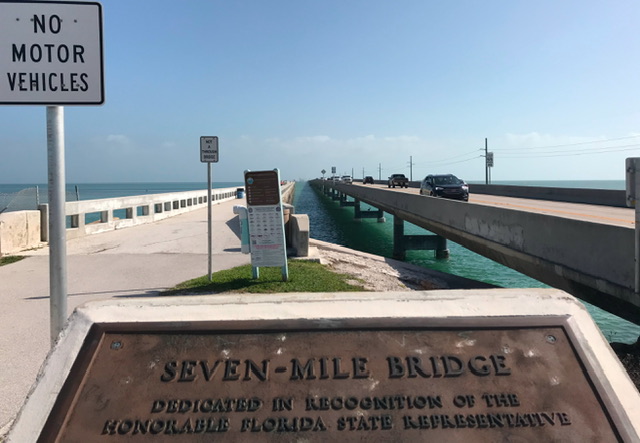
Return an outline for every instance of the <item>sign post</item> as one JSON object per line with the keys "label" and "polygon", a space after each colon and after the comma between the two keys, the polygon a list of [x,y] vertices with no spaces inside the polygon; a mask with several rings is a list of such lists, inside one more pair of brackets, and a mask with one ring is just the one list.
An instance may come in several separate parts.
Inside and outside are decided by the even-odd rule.
{"label": "sign post", "polygon": [[635,207],[635,262],[634,266],[635,272],[635,292],[640,294],[640,204],[637,203],[640,198],[640,158],[626,158],[626,201],[628,207]]}
{"label": "sign post", "polygon": [[212,179],[211,162],[218,162],[218,136],[200,136],[200,156],[201,162],[207,163],[207,172],[208,194],[207,198],[208,206],[208,278],[211,283],[212,280],[212,204],[211,200],[212,194]]}
{"label": "sign post", "polygon": [[66,217],[65,209],[64,122],[64,105],[100,105],[104,103],[102,16],[101,4],[93,2],[80,3],[66,2],[8,1],[0,0],[0,78],[0,105],[47,105],[48,193],[49,197],[50,297],[50,343],[54,344],[67,319]]}

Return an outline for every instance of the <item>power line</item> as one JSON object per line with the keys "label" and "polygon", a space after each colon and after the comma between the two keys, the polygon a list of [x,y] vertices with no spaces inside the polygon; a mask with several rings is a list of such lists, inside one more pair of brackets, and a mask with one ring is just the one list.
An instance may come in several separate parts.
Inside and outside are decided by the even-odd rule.
{"label": "power line", "polygon": [[590,150],[568,151],[559,151],[544,153],[532,154],[534,153],[521,153],[521,155],[514,153],[503,155],[500,158],[533,158],[556,157],[577,156],[581,155],[604,154],[614,152],[630,151],[637,150],[640,144],[635,144],[631,145],[627,145],[615,147],[603,148]]}
{"label": "power line", "polygon": [[515,151],[524,150],[547,149],[563,147],[574,146],[589,144],[600,143],[630,139],[640,137],[640,134],[637,135],[607,139],[605,139],[588,141],[564,144],[543,146],[532,147],[514,148],[502,148],[494,149],[494,151]]}

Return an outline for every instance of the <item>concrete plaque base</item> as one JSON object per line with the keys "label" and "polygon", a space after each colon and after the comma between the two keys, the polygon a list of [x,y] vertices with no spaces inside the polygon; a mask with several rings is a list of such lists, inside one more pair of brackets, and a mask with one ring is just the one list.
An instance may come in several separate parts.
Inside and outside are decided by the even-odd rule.
{"label": "concrete plaque base", "polygon": [[555,290],[474,290],[371,294],[306,294],[261,296],[215,296],[92,303],[77,310],[57,347],[44,365],[42,377],[20,414],[10,435],[10,441],[212,441],[281,440],[292,441],[635,441],[639,438],[640,396],[582,305],[566,294]]}

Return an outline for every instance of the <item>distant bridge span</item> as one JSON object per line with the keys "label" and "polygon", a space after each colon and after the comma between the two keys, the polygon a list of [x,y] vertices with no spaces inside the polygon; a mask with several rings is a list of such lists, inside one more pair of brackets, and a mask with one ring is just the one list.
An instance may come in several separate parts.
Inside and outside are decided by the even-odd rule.
{"label": "distant bridge span", "polygon": [[566,202],[567,209],[563,211],[532,212],[526,205],[492,205],[473,203],[474,193],[469,203],[418,195],[415,189],[402,192],[384,187],[353,185],[313,179],[312,186],[330,188],[456,242],[466,248],[554,287],[561,289],[581,299],[640,325],[640,295],[634,292],[634,235],[633,210],[628,210],[632,222],[610,223],[580,218]]}

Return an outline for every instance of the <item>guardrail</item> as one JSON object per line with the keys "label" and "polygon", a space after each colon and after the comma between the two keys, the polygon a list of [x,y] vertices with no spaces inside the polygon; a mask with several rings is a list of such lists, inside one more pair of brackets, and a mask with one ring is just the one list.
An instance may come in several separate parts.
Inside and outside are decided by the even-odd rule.
{"label": "guardrail", "polygon": [[[67,239],[153,222],[204,207],[208,204],[208,189],[203,190],[168,193],[66,202],[67,225],[66,234]],[[0,256],[38,247],[44,242],[48,242],[48,205],[39,205],[39,211],[17,211],[0,214]],[[235,199],[237,195],[237,188],[212,189],[211,198],[213,204]]]}
{"label": "guardrail", "polygon": [[[92,234],[154,222],[204,207],[208,204],[208,190],[203,190],[98,199],[66,202],[65,209],[67,221],[66,238],[70,239]],[[39,210],[12,211],[0,214],[0,256],[39,247],[48,241],[48,204],[39,205]],[[213,204],[235,199],[239,188],[212,188],[211,199]],[[282,185],[283,202],[292,202],[295,181]]]}
{"label": "guardrail", "polygon": [[[204,190],[122,197],[96,200],[66,202],[67,226],[67,239],[157,221],[203,207],[208,204],[208,190]],[[212,189],[210,198],[213,204],[235,199],[237,194],[237,188]],[[48,240],[48,235],[43,237],[44,241]],[[47,222],[42,225],[48,226]]]}

